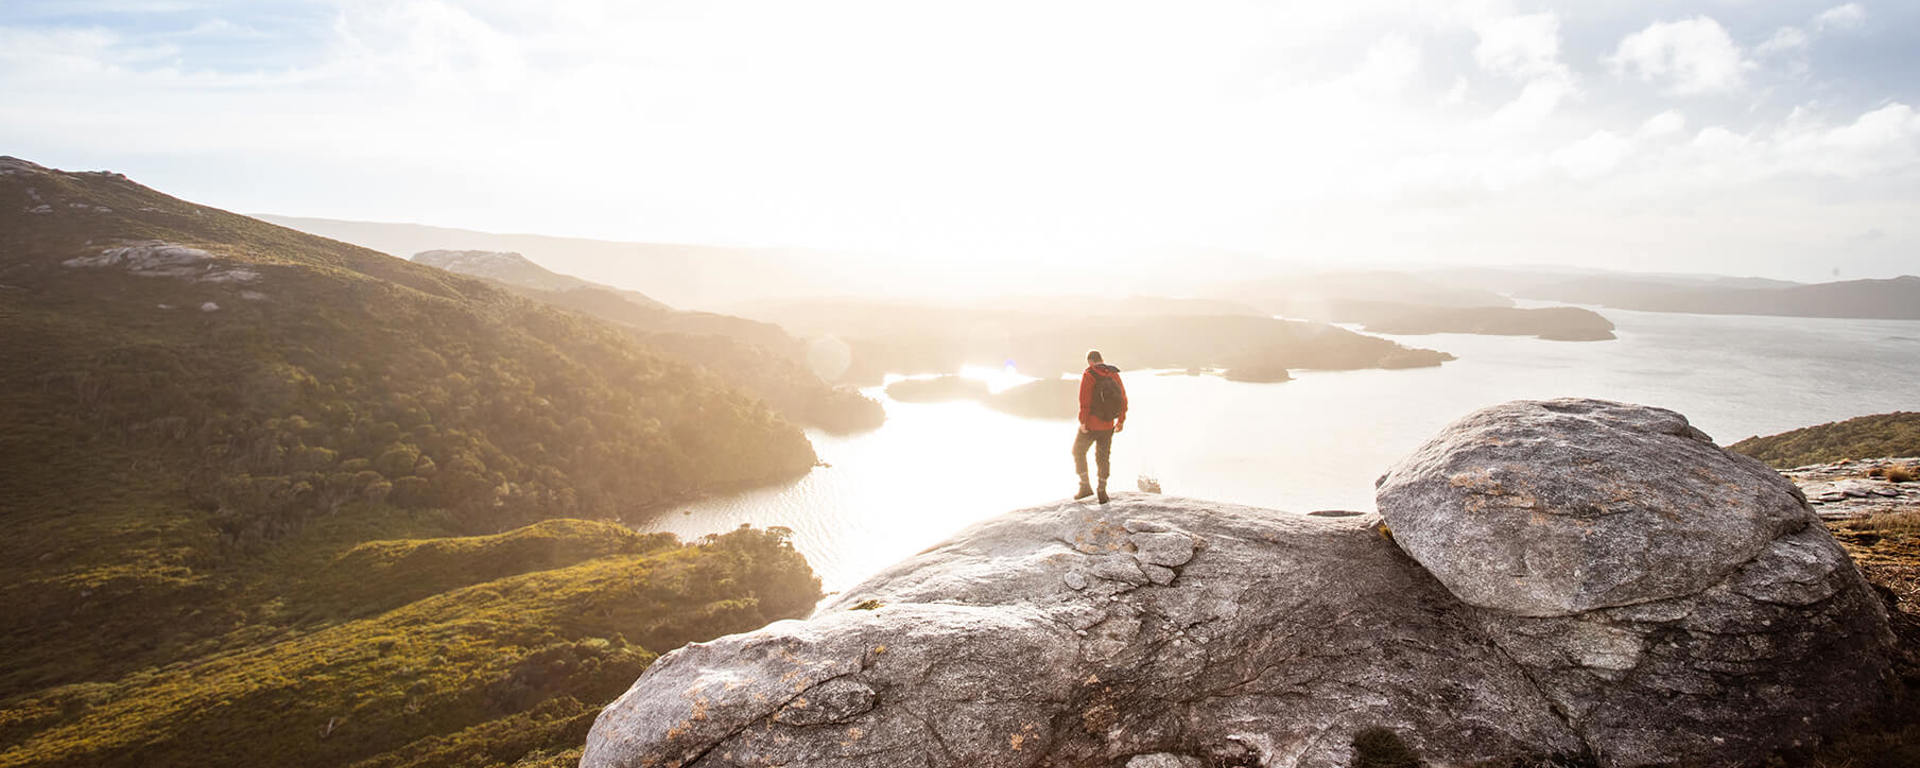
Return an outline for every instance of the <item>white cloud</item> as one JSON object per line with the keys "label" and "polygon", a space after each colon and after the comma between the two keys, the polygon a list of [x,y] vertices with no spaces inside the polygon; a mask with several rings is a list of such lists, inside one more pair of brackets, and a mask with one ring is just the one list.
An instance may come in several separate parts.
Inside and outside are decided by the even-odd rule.
{"label": "white cloud", "polygon": [[1500,108],[1488,118],[1489,125],[1497,130],[1505,132],[1523,131],[1537,127],[1556,111],[1561,104],[1576,92],[1573,86],[1563,79],[1542,78],[1529,82],[1514,99]]}
{"label": "white cloud", "polygon": [[1363,92],[1378,95],[1397,94],[1409,86],[1421,69],[1421,50],[1406,35],[1390,34],[1370,45],[1365,58],[1357,70],[1342,80],[1344,86],[1358,89]]}
{"label": "white cloud", "polygon": [[1767,40],[1756,47],[1755,52],[1762,56],[1771,56],[1803,52],[1809,46],[1810,36],[1798,27],[1786,26],[1780,28]]}
{"label": "white cloud", "polygon": [[1867,15],[1865,10],[1859,3],[1848,3],[1827,10],[1817,15],[1814,20],[1815,28],[1822,31],[1831,30],[1851,30],[1860,28],[1864,23]]}
{"label": "white cloud", "polygon": [[1739,90],[1745,83],[1745,74],[1753,65],[1718,22],[1706,16],[1672,22],[1657,22],[1624,38],[1606,61],[1617,75],[1634,75],[1645,81],[1665,80],[1667,92],[1676,96]]}
{"label": "white cloud", "polygon": [[1698,169],[1695,181],[1746,183],[1782,177],[1813,176],[1840,179],[1855,179],[1920,171],[1920,114],[1904,103],[1892,103],[1864,113],[1847,123],[1832,123],[1800,108],[1781,125],[1742,133],[1718,125],[1703,129],[1690,145],[1696,154],[1686,160]]}
{"label": "white cloud", "polygon": [[1560,61],[1559,21],[1552,13],[1495,18],[1474,25],[1479,40],[1474,50],[1475,61],[1487,71],[1522,79],[1544,76],[1565,76],[1567,71]]}
{"label": "white cloud", "polygon": [[1497,131],[1512,132],[1535,129],[1578,92],[1572,74],[1560,58],[1559,20],[1552,13],[1500,17],[1483,20],[1474,25],[1478,41],[1474,50],[1475,61],[1485,71],[1524,82],[1520,92],[1488,118],[1488,124]]}
{"label": "white cloud", "polygon": [[1658,138],[1676,134],[1684,130],[1686,123],[1684,116],[1677,111],[1669,110],[1655,115],[1646,120],[1639,129],[1635,135],[1641,138]]}
{"label": "white cloud", "polygon": [[1590,180],[1606,174],[1621,164],[1632,152],[1632,142],[1605,130],[1598,130],[1587,137],[1561,148],[1550,155],[1550,162],[1576,180]]}

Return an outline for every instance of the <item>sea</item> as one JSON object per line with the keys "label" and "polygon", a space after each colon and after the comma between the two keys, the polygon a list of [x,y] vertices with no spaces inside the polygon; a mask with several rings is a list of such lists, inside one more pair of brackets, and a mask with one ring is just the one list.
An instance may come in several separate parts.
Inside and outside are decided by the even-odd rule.
{"label": "sea", "polygon": [[[1122,368],[1131,404],[1125,430],[1114,438],[1112,491],[1136,491],[1142,477],[1156,480],[1164,493],[1300,513],[1322,510],[1374,511],[1374,480],[1447,425],[1475,409],[1515,399],[1585,396],[1653,405],[1677,410],[1723,445],[1745,438],[1873,413],[1920,409],[1920,321],[1798,318],[1637,312],[1595,308],[1615,323],[1617,340],[1592,342],[1547,341],[1529,337],[1446,334],[1388,336],[1403,344],[1447,351],[1458,358],[1437,367],[1405,370],[1297,371],[1288,383],[1240,383],[1209,375]],[[745,526],[785,526],[831,594],[978,522],[1011,510],[1065,501],[1077,485],[1070,452],[1076,429],[1072,420],[1024,418],[1001,413],[975,402],[901,403],[877,387],[866,391],[888,410],[884,427],[857,435],[808,434],[825,465],[792,483],[694,502],[641,525],[642,530],[669,531],[688,539]],[[962,373],[999,389],[1029,380],[1016,370],[968,369]]]}

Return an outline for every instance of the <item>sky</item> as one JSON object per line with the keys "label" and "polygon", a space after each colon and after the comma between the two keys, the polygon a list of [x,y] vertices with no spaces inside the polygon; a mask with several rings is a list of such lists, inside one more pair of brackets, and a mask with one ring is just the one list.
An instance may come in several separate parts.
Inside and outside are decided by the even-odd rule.
{"label": "sky", "polygon": [[1762,0],[1633,0],[1610,2],[1056,2],[477,0],[5,0],[0,3],[0,152],[71,170],[116,170],[170,194],[232,210],[641,241],[809,248],[987,268],[1040,261],[1112,268],[1226,252],[1318,267],[1535,264],[1824,280],[1920,274],[1920,2]]}

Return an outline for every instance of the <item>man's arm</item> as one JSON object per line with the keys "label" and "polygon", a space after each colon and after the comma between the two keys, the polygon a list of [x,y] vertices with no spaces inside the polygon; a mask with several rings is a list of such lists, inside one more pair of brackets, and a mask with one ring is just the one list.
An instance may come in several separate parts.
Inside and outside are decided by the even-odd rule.
{"label": "man's arm", "polygon": [[1118,386],[1122,395],[1120,406],[1115,422],[1115,431],[1120,431],[1124,426],[1126,420],[1128,407],[1130,400],[1127,396],[1123,380],[1119,374],[1115,372],[1114,381]]}
{"label": "man's arm", "polygon": [[1093,374],[1089,372],[1083,372],[1079,392],[1079,406],[1078,421],[1082,430],[1085,430],[1091,417],[1091,411],[1093,380]]}

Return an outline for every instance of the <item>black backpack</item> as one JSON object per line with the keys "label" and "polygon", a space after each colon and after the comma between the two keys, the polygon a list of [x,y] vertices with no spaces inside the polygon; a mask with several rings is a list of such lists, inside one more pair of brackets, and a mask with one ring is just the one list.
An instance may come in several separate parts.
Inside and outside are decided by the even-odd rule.
{"label": "black backpack", "polygon": [[1094,418],[1104,421],[1113,421],[1119,416],[1126,403],[1126,397],[1121,386],[1115,378],[1096,374],[1092,390],[1090,411]]}

